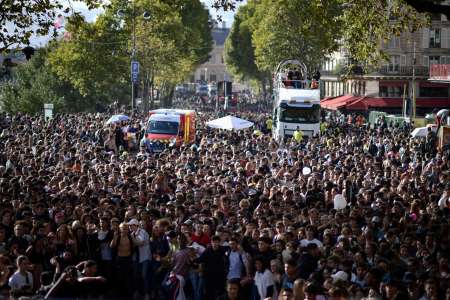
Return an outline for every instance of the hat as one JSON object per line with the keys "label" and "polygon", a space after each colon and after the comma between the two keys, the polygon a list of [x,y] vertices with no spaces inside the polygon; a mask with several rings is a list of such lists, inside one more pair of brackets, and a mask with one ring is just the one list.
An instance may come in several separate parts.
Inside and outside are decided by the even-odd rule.
{"label": "hat", "polygon": [[333,283],[335,283],[339,281],[347,281],[348,279],[348,274],[346,272],[342,271],[338,271],[338,272],[330,276],[333,278]]}
{"label": "hat", "polygon": [[139,225],[139,221],[136,219],[135,218],[131,219],[128,223],[128,225],[134,225],[138,226]]}
{"label": "hat", "polygon": [[193,221],[189,219],[187,220],[182,224],[184,224],[190,226],[193,224]]}
{"label": "hat", "polygon": [[378,216],[374,216],[371,220],[372,223],[380,223],[381,221],[380,217]]}

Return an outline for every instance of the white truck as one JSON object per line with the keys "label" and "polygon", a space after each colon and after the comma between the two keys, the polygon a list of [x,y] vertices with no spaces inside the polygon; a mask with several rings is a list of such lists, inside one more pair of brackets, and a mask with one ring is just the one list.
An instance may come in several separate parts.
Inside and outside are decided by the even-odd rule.
{"label": "white truck", "polygon": [[306,66],[298,60],[286,60],[279,64],[275,73],[274,84],[274,98],[273,121],[272,133],[274,138],[279,141],[292,136],[297,129],[302,131],[304,136],[310,137],[320,133],[320,95],[319,82],[315,79],[309,80]]}

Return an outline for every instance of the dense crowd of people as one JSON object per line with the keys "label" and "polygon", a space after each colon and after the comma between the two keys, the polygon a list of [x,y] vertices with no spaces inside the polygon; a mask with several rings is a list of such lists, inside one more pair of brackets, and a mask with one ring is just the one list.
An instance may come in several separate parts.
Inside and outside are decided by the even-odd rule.
{"label": "dense crowd of people", "polygon": [[[411,139],[407,127],[392,127],[382,123],[373,128],[360,124],[349,124],[346,118],[328,118],[320,136],[278,144],[272,139],[265,114],[241,113],[242,117],[254,121],[257,128],[244,131],[219,131],[206,128],[202,122],[213,118],[213,113],[202,113],[199,118],[196,143],[150,154],[137,142],[135,151],[126,138],[131,131],[138,141],[145,129],[144,116],[134,115],[131,121],[106,125],[108,115],[96,114],[58,115],[51,120],[21,114],[0,116],[0,297],[62,299],[80,298],[209,300],[220,299],[422,299],[450,299],[449,240],[450,200],[450,155],[435,148],[429,139]],[[345,200],[345,208],[335,209],[335,199]]]}

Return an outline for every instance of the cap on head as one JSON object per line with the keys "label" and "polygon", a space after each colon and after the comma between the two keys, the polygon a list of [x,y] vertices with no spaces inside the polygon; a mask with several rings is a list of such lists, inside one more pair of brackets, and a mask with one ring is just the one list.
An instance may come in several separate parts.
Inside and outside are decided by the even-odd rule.
{"label": "cap on head", "polygon": [[134,225],[138,226],[139,225],[139,221],[138,220],[133,218],[134,219],[131,219],[128,223],[128,225]]}

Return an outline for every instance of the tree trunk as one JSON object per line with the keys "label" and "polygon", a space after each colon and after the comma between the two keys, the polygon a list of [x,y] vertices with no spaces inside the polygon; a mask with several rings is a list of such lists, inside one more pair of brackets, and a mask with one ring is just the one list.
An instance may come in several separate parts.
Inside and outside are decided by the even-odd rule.
{"label": "tree trunk", "polygon": [[260,82],[261,84],[261,90],[264,98],[265,100],[267,95],[266,82],[266,78],[263,77]]}
{"label": "tree trunk", "polygon": [[168,107],[172,107],[173,103],[174,91],[175,90],[174,86],[170,85],[169,88],[168,98],[167,105]]}
{"label": "tree trunk", "polygon": [[272,77],[270,72],[269,71],[266,77],[269,82],[269,92],[271,96],[273,93],[273,82]]}
{"label": "tree trunk", "polygon": [[144,82],[143,95],[143,107],[144,113],[147,113],[149,109],[149,98],[149,84],[150,86],[149,77],[148,71],[147,69]]}
{"label": "tree trunk", "polygon": [[150,100],[151,102],[150,107],[152,110],[155,109],[154,98],[154,74],[152,69],[151,74],[151,76],[150,81],[151,79],[150,86]]}
{"label": "tree trunk", "polygon": [[161,92],[160,101],[160,106],[168,108],[172,106],[175,87],[173,84],[166,82],[164,82],[161,87],[160,92]]}

